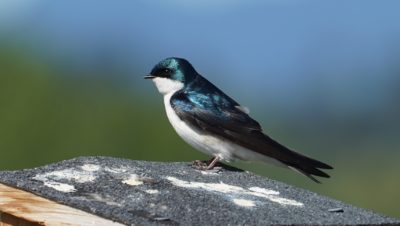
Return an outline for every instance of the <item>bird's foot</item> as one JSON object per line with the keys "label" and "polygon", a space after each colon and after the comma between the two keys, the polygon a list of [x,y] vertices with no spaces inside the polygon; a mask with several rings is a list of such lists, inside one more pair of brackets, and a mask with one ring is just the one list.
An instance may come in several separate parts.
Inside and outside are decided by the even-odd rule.
{"label": "bird's foot", "polygon": [[198,170],[207,170],[208,163],[206,162],[208,161],[196,160],[192,162],[192,167]]}
{"label": "bird's foot", "polygon": [[216,170],[218,171],[223,168],[221,166],[217,166],[219,159],[219,157],[215,157],[208,161],[206,161],[196,160],[192,162],[192,167],[199,170]]}

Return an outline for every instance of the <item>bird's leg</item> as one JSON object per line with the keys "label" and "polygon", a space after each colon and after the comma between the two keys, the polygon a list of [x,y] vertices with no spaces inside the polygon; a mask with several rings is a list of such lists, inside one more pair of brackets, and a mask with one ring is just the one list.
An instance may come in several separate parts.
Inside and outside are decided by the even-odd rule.
{"label": "bird's leg", "polygon": [[205,168],[205,170],[209,170],[214,168],[215,165],[219,162],[220,158],[217,156],[214,157],[214,158],[209,161],[211,161],[209,165]]}

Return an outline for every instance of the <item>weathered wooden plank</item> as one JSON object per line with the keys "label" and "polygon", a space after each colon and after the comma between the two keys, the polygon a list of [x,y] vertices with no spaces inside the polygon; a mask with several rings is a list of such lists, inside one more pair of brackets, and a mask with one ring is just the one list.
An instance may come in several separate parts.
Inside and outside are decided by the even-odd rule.
{"label": "weathered wooden plank", "polygon": [[19,218],[9,214],[0,212],[0,226],[38,226],[43,225],[43,224],[35,222],[32,222],[25,219]]}
{"label": "weathered wooden plank", "polygon": [[99,217],[95,215],[60,204],[38,196],[28,192],[10,187],[0,183],[0,226],[17,225],[23,226],[40,225],[80,225],[84,226],[88,225],[121,226],[121,224]]}

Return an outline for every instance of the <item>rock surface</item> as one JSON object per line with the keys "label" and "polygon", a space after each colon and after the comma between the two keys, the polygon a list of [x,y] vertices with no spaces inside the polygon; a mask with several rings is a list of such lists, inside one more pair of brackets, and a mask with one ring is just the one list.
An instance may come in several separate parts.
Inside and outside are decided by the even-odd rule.
{"label": "rock surface", "polygon": [[193,169],[189,163],[169,163],[138,161],[105,157],[82,157],[37,168],[18,171],[6,171],[0,172],[0,183],[19,188],[58,202],[128,225],[225,225],[303,225],[307,224],[316,225],[358,225],[362,224],[375,225],[400,224],[400,220],[387,217],[365,210],[301,189],[247,172],[233,168],[225,167],[219,170],[205,172]]}

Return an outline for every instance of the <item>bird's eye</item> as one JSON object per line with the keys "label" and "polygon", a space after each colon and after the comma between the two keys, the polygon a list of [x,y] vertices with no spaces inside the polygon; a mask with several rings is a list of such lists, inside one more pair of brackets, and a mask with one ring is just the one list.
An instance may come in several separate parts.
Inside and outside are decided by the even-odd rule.
{"label": "bird's eye", "polygon": [[165,68],[162,68],[158,69],[154,74],[156,75],[154,76],[166,78],[170,77],[173,71],[171,70],[173,69]]}
{"label": "bird's eye", "polygon": [[170,77],[172,73],[172,70],[168,68],[164,68],[161,72],[160,75],[161,73],[161,77]]}

